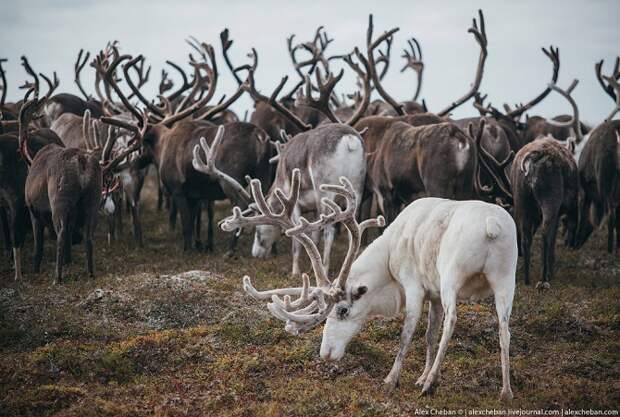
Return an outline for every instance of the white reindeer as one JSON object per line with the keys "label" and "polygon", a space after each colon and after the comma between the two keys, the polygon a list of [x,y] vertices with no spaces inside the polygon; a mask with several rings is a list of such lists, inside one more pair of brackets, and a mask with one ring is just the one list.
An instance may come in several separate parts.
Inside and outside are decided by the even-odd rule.
{"label": "white reindeer", "polygon": [[[456,322],[456,305],[458,300],[479,299],[494,295],[499,324],[503,384],[501,399],[512,399],[509,370],[509,322],[514,294],[517,257],[516,227],[510,215],[501,207],[478,201],[456,201],[434,198],[419,199],[408,206],[381,235],[365,249],[357,259],[361,236],[366,227],[386,225],[382,217],[358,223],[355,219],[356,193],[347,178],[340,178],[341,186],[323,184],[320,189],[342,195],[348,203],[344,211],[330,199],[323,199],[326,214],[313,223],[299,217],[297,224],[291,217],[299,193],[300,173],[295,169],[292,177],[290,194],[275,192],[283,209],[278,212],[272,211],[261,192],[260,181],[251,181],[251,191],[261,214],[247,218],[238,207],[222,225],[223,230],[231,231],[241,227],[267,223],[281,227],[287,235],[297,240],[309,253],[317,284],[311,288],[308,276],[303,274],[303,287],[256,291],[248,276],[244,277],[244,290],[257,300],[271,300],[267,307],[275,317],[286,322],[286,330],[295,334],[308,330],[326,320],[320,352],[322,359],[341,360],[349,342],[372,316],[393,316],[404,311],[405,317],[398,355],[385,381],[389,390],[397,386],[403,361],[422,311],[425,299],[429,301],[426,365],[416,384],[423,385],[422,393],[430,394],[437,383],[441,364]],[[349,233],[349,247],[337,278],[329,280],[318,251],[310,237],[311,233],[340,221]],[[435,345],[442,314],[444,324],[443,333],[437,351]]]}
{"label": "white reindeer", "polygon": [[[266,200],[272,209],[279,209],[276,190],[289,192],[291,173],[294,169],[301,170],[301,184],[299,197],[291,214],[295,219],[309,213],[317,218],[323,211],[321,204],[321,198],[334,199],[335,193],[319,189],[321,184],[335,182],[342,176],[349,178],[356,193],[362,194],[366,175],[366,163],[362,137],[357,131],[348,125],[337,123],[328,123],[290,138],[282,131],[284,143],[277,143],[278,154],[272,158],[272,162],[278,162],[275,178]],[[247,204],[251,203],[251,197],[240,183],[233,178],[218,170],[213,159],[219,140],[215,140],[210,148],[205,141],[200,141],[207,159],[202,159],[197,146],[194,151],[193,168],[217,178],[235,192],[239,200]],[[274,246],[282,234],[282,228],[269,222],[256,225],[252,250],[252,256],[262,258],[270,256]],[[335,225],[326,225],[322,231],[323,237],[325,267],[329,272],[329,261],[335,234]],[[292,276],[300,276],[300,266],[299,261],[302,251],[299,243],[293,239],[292,250],[293,257]],[[321,230],[316,230],[313,237],[315,242],[319,241]]]}

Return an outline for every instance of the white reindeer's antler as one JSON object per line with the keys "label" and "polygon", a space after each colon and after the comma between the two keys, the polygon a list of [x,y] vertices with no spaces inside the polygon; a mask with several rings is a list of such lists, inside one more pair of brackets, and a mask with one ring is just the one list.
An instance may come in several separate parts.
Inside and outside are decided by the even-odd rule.
{"label": "white reindeer's antler", "polygon": [[[286,322],[285,330],[295,334],[309,330],[325,320],[336,303],[343,298],[347,279],[352,265],[359,251],[362,233],[369,227],[383,227],[386,223],[382,216],[359,223],[356,220],[357,196],[350,181],[343,177],[339,178],[341,185],[321,185],[321,190],[334,193],[344,197],[347,206],[343,209],[331,199],[325,198],[321,200],[326,212],[320,216],[318,220],[310,222],[301,216],[297,223],[291,218],[299,195],[301,170],[295,168],[292,173],[290,193],[286,195],[281,189],[276,188],[274,194],[283,208],[279,213],[275,213],[267,202],[261,188],[260,180],[251,180],[251,189],[259,215],[247,216],[237,206],[233,210],[233,214],[222,223],[221,227],[225,232],[252,225],[268,224],[279,227],[290,237],[299,241],[309,255],[316,280],[316,287],[310,287],[310,279],[307,274],[302,274],[302,287],[284,288],[262,291],[256,290],[248,276],[243,277],[243,289],[256,300],[272,300],[267,305],[268,309],[274,317]],[[314,232],[338,222],[342,222],[349,233],[349,247],[336,281],[332,284],[327,275],[318,249],[310,236]],[[298,296],[295,300],[291,302],[291,296]]]}

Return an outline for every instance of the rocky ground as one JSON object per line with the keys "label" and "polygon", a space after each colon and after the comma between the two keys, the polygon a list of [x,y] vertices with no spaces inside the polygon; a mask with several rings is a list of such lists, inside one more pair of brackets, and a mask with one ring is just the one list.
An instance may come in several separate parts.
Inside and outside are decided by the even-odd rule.
{"label": "rocky ground", "polygon": [[[318,355],[321,336],[320,327],[300,338],[284,333],[282,324],[271,318],[264,307],[243,294],[240,279],[245,273],[253,277],[258,288],[290,284],[289,243],[282,241],[278,258],[259,260],[249,258],[250,237],[243,236],[237,259],[225,258],[228,235],[216,233],[216,253],[182,253],[179,235],[168,230],[165,214],[157,212],[150,192],[144,206],[145,248],[136,248],[129,234],[128,215],[123,236],[108,247],[104,221],[99,225],[96,243],[96,279],[85,278],[82,247],[74,247],[74,263],[68,267],[68,279],[60,286],[52,286],[54,244],[47,240],[43,272],[35,277],[28,262],[24,283],[14,284],[9,259],[2,258],[0,270],[0,416],[202,416],[408,416],[423,408],[500,408],[499,395],[501,384],[497,323],[492,302],[459,306],[457,326],[444,362],[441,383],[434,396],[419,398],[419,387],[413,385],[424,365],[424,319],[418,328],[403,371],[400,387],[391,396],[380,390],[398,349],[401,318],[376,320],[352,343],[344,360],[336,365],[321,361]],[[558,245],[556,277],[550,290],[542,293],[522,285],[520,274],[511,323],[511,353],[514,398],[510,408],[616,408],[620,407],[620,259],[605,252],[606,232],[601,230],[581,251],[573,252]],[[341,236],[336,256],[341,256],[346,242]],[[539,256],[535,257],[534,276],[540,274]],[[31,240],[29,236],[25,260],[30,258]],[[219,207],[218,216],[223,217],[229,208]]]}

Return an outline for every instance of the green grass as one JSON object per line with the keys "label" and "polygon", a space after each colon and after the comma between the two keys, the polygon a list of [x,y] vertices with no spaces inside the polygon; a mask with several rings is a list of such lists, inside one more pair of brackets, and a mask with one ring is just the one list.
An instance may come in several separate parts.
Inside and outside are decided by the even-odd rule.
{"label": "green grass", "polygon": [[[229,236],[217,231],[215,253],[182,253],[179,234],[168,231],[166,214],[155,211],[151,181],[146,194],[143,217],[146,248],[138,250],[133,243],[126,215],[124,235],[111,246],[107,246],[104,221],[99,225],[96,242],[96,279],[85,278],[82,247],[74,247],[74,263],[68,266],[66,283],[52,286],[54,244],[47,242],[42,274],[33,276],[29,262],[25,266],[25,281],[20,285],[14,284],[9,259],[0,263],[0,416],[202,416],[410,416],[418,408],[498,408],[501,379],[496,319],[492,302],[459,305],[459,320],[443,366],[441,383],[433,397],[418,398],[420,388],[413,385],[424,365],[426,320],[421,320],[406,360],[399,388],[391,396],[382,391],[382,381],[389,371],[398,348],[401,318],[375,320],[352,342],[344,359],[339,364],[325,363],[318,356],[321,328],[297,338],[284,332],[282,324],[269,316],[264,307],[242,294],[241,277],[248,273],[259,288],[291,284],[289,242],[279,244],[280,256],[263,261],[249,257],[250,237],[242,237],[237,259],[224,258]],[[601,231],[578,253],[558,245],[556,276],[549,291],[542,293],[523,285],[520,271],[511,324],[511,358],[514,399],[511,408],[617,408],[620,404],[620,261],[605,251],[605,233]],[[210,271],[206,279],[175,279],[170,276],[189,270]],[[534,278],[541,274],[538,255],[533,266]],[[337,242],[336,256],[343,255],[344,241]],[[226,215],[228,207],[218,207],[218,219]],[[25,260],[31,255],[31,240],[28,236]],[[92,297],[95,289],[103,289],[101,298]]]}

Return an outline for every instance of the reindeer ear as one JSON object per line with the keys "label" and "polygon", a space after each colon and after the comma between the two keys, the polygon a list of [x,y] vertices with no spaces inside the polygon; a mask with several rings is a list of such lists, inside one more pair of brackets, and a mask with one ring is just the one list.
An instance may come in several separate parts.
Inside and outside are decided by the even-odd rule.
{"label": "reindeer ear", "polygon": [[359,299],[366,293],[368,289],[367,286],[358,286],[360,287],[356,287],[352,292],[352,298],[354,301]]}

